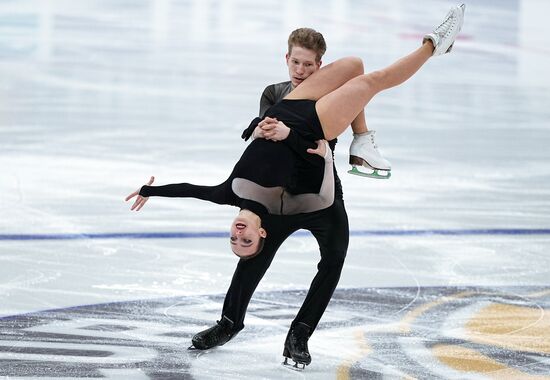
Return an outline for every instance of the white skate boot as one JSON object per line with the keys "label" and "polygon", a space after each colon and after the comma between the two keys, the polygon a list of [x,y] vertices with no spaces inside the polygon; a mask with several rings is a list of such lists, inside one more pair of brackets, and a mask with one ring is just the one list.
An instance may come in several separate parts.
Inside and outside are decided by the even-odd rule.
{"label": "white skate boot", "polygon": [[465,8],[465,4],[453,6],[447,14],[443,22],[431,33],[424,36],[423,43],[429,40],[432,42],[435,48],[433,54],[433,56],[441,55],[450,52],[452,48],[457,35],[461,29],[463,24]]}
{"label": "white skate boot", "polygon": [[[374,140],[375,131],[370,131],[360,134],[354,134],[354,138],[350,146],[350,158],[349,163],[352,165],[352,169],[347,172],[356,175],[379,179],[389,179],[391,175],[391,166],[388,160],[387,160],[382,157]],[[369,169],[368,172],[360,171],[357,166]]]}

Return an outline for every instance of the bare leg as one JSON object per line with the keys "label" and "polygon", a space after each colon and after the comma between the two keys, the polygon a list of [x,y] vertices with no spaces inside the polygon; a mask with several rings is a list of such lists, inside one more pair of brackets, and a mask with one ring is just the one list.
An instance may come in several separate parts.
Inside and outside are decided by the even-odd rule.
{"label": "bare leg", "polygon": [[[364,74],[364,67],[361,59],[354,57],[346,57],[332,63],[322,68],[311,76],[298,87],[286,96],[285,99],[306,99],[317,100],[321,97],[333,91],[354,77]],[[357,134],[368,132],[364,113],[363,109],[351,123],[352,131]]]}
{"label": "bare leg", "polygon": [[365,114],[363,109],[351,123],[351,127],[354,134],[360,134],[368,132],[368,128],[366,122]]}
{"label": "bare leg", "polygon": [[[316,97],[314,91],[320,91],[316,82],[313,82],[308,97],[301,96],[300,98],[317,99],[316,108],[326,140],[331,140],[340,135],[361,112],[369,101],[380,91],[399,85],[414,75],[432,55],[434,48],[432,42],[424,44],[414,52],[402,58],[384,69],[367,74],[354,77],[331,92],[325,94],[320,97]],[[287,95],[291,96],[296,90]]]}

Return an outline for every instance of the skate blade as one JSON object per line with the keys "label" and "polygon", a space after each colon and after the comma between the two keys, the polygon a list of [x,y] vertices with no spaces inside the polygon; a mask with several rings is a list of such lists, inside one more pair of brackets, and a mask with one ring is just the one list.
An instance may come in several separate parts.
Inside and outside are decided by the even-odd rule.
{"label": "skate blade", "polygon": [[291,362],[287,361],[290,359],[286,357],[283,363],[282,364],[284,367],[292,370],[300,372],[304,370],[306,365],[305,363],[299,363],[294,361],[294,360],[291,359],[290,358]]}
{"label": "skate blade", "polygon": [[[351,170],[348,171],[349,174],[365,177],[377,179],[389,179],[391,176],[391,171],[384,171],[376,169],[371,169],[373,173],[362,172],[355,166],[353,166]],[[379,172],[383,172],[388,173],[385,175],[379,174],[381,173]]]}
{"label": "skate blade", "polygon": [[187,348],[188,351],[203,352],[201,353],[211,352],[209,351],[213,349],[211,348],[206,348],[204,349],[198,348],[193,345],[192,345]]}
{"label": "skate blade", "polygon": [[200,349],[195,347],[195,346],[192,345],[187,348],[187,349],[190,353],[190,354],[192,353],[197,355],[197,357],[208,352],[210,350],[204,349]]}

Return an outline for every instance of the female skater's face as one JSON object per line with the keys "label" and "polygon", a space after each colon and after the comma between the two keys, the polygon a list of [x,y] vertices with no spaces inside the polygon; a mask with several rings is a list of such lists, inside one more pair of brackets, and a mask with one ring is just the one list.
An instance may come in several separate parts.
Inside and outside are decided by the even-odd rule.
{"label": "female skater's face", "polygon": [[320,68],[321,62],[316,62],[316,53],[312,50],[297,46],[293,46],[290,53],[286,53],[286,58],[290,79],[294,88],[300,84],[308,77]]}
{"label": "female skater's face", "polygon": [[266,231],[261,226],[261,221],[258,216],[250,212],[241,212],[233,222],[230,229],[230,243],[232,251],[238,256],[242,258],[245,258],[256,253],[259,247],[260,239],[266,237]]}

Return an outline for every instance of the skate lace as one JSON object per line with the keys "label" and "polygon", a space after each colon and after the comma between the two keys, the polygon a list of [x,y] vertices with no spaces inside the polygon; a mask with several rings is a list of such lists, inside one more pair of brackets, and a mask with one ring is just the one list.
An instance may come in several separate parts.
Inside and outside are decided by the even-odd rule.
{"label": "skate lace", "polygon": [[442,36],[447,36],[451,33],[452,27],[455,23],[456,19],[455,19],[454,15],[450,15],[447,19],[436,28],[435,29],[435,33],[436,33]]}
{"label": "skate lace", "polygon": [[370,136],[370,141],[372,145],[375,148],[373,149],[377,149],[378,148],[376,144],[374,139],[374,135],[370,135],[369,138]]}

